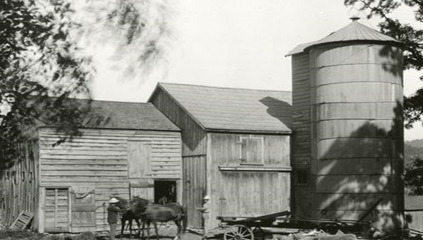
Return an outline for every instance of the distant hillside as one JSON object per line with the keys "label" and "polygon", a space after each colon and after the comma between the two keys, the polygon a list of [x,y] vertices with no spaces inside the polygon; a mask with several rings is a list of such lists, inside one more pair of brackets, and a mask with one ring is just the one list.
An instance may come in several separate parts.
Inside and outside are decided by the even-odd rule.
{"label": "distant hillside", "polygon": [[409,162],[418,157],[422,159],[423,159],[423,139],[418,139],[420,140],[406,141],[404,145],[405,164],[409,163]]}
{"label": "distant hillside", "polygon": [[405,140],[405,144],[408,145],[418,148],[423,148],[423,139],[416,139],[418,140],[406,141]]}

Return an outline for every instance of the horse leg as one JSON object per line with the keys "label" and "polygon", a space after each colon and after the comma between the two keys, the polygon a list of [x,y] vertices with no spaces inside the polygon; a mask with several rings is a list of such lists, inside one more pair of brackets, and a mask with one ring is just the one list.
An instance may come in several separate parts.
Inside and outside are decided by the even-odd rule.
{"label": "horse leg", "polygon": [[177,234],[174,239],[174,240],[178,240],[181,236],[182,228],[181,221],[179,220],[174,220],[175,223],[177,227]]}
{"label": "horse leg", "polygon": [[147,239],[151,238],[150,237],[150,223],[151,222],[147,221]]}
{"label": "horse leg", "polygon": [[122,239],[125,225],[126,221],[124,218],[121,218],[121,230],[120,239]]}
{"label": "horse leg", "polygon": [[140,224],[139,219],[135,218],[134,220],[136,221],[138,228],[138,237],[140,237]]}
{"label": "horse leg", "polygon": [[155,229],[156,235],[156,239],[159,240],[159,236],[158,231],[157,222],[155,221],[153,222]]}
{"label": "horse leg", "polygon": [[132,219],[127,220],[129,221],[129,237],[131,240],[132,234]]}

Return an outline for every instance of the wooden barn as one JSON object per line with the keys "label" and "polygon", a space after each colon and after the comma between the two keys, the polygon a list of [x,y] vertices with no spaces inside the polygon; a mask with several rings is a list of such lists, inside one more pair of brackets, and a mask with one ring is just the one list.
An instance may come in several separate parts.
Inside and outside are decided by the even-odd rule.
{"label": "wooden barn", "polygon": [[181,129],[182,133],[183,191],[183,202],[187,206],[189,215],[189,226],[196,227],[202,227],[201,214],[196,208],[202,207],[202,200],[207,194],[210,198],[210,211],[211,227],[217,226],[216,216],[248,217],[283,211],[290,209],[291,181],[290,147],[291,133],[291,92],[238,89],[163,83],[159,83],[148,101],[153,104]]}
{"label": "wooden barn", "polygon": [[106,206],[110,196],[118,196],[128,200],[132,196],[137,195],[153,200],[165,196],[181,202],[181,137],[179,129],[151,104],[139,103],[92,101],[92,111],[108,119],[103,124],[81,128],[82,135],[59,145],[54,144],[60,139],[54,127],[40,126],[37,131],[37,138],[33,142],[21,145],[21,155],[11,164],[5,166],[0,170],[1,184],[1,196],[2,224],[9,226],[14,222],[21,212],[25,211],[34,214],[32,227],[40,232],[75,232],[108,230]]}

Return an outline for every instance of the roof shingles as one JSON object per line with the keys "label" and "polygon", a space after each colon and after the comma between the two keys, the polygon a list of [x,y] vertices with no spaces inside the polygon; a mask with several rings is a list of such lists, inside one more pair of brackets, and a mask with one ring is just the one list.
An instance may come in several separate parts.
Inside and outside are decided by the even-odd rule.
{"label": "roof shingles", "polygon": [[285,91],[256,90],[250,89],[227,88],[167,83],[159,83],[158,88],[161,88],[169,94],[199,122],[202,126],[208,130],[214,130],[252,132],[283,132],[287,133],[291,132],[290,127],[292,121],[291,116],[291,92]]}

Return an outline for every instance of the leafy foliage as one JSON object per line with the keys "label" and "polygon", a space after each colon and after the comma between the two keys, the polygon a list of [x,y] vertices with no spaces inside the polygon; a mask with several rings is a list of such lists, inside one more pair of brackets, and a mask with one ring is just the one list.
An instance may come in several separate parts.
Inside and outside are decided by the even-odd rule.
{"label": "leafy foliage", "polygon": [[109,47],[115,48],[112,58],[115,62],[115,67],[122,69],[124,79],[133,79],[150,72],[161,60],[162,63],[166,56],[166,48],[170,45],[170,41],[172,34],[172,28],[170,19],[172,19],[172,1],[164,0],[97,0],[85,5],[81,9],[85,16],[91,16],[91,18],[84,18],[84,39],[88,46],[94,46]]}
{"label": "leafy foliage", "polygon": [[405,172],[404,182],[406,187],[412,195],[423,195],[423,159],[421,158],[415,158],[411,163],[406,165]]}
{"label": "leafy foliage", "polygon": [[405,158],[405,173],[404,180],[407,193],[411,195],[423,195],[423,149],[422,140],[413,140],[415,141],[405,143],[405,148],[404,152]]}
{"label": "leafy foliage", "polygon": [[71,20],[72,11],[70,3],[63,1],[44,1],[6,0],[0,2],[2,27],[0,31],[0,88],[4,99],[4,93],[12,93],[16,96],[13,104],[7,103],[3,99],[2,104],[10,104],[11,111],[1,114],[5,115],[0,130],[1,160],[5,161],[13,158],[14,148],[15,143],[30,140],[37,126],[41,124],[48,125],[57,125],[61,131],[69,135],[75,135],[84,112],[80,106],[65,104],[63,100],[69,97],[81,96],[89,98],[89,91],[87,86],[93,75],[93,70],[90,64],[90,58],[83,56],[80,52],[75,39],[80,25]]}
{"label": "leafy foliage", "polygon": [[[87,122],[103,121],[102,116],[96,116],[90,112],[90,101],[71,101],[67,99],[76,97],[90,99],[89,83],[95,76],[92,60],[81,46],[95,44],[102,39],[119,41],[118,53],[127,48],[127,52],[119,53],[121,57],[126,56],[129,50],[135,58],[129,66],[133,69],[154,63],[161,53],[160,42],[167,32],[165,6],[151,3],[164,1],[113,0],[85,2],[93,15],[87,15],[79,18],[75,10],[82,1],[59,0],[2,0],[0,4],[0,19],[2,23],[0,30],[0,89],[2,97],[0,104],[1,125],[0,130],[0,163],[14,159],[16,142],[31,141],[38,126],[55,126],[64,137],[59,143],[80,134],[79,128]],[[4,93],[14,93],[15,100],[12,104],[5,101]],[[80,39],[86,39],[85,43]]]}
{"label": "leafy foliage", "polygon": [[[420,71],[423,67],[423,50],[422,46],[423,38],[423,30],[415,27],[414,24],[405,23],[400,20],[393,17],[395,11],[402,7],[409,8],[414,12],[414,16],[416,23],[423,23],[423,2],[416,0],[344,0],[344,3],[349,6],[356,6],[360,5],[360,10],[367,12],[367,17],[369,18],[376,17],[381,19],[379,26],[382,33],[393,37],[403,42],[405,47],[404,56],[404,69],[414,69]],[[411,128],[414,123],[422,120],[421,117],[423,113],[423,88],[419,88],[413,95],[404,98],[404,115],[406,122],[404,127]],[[419,78],[423,81],[423,75]]]}

